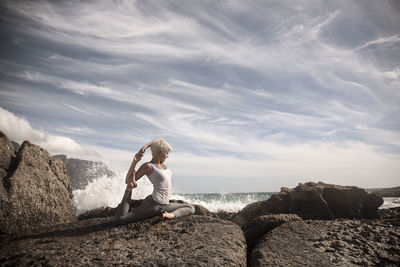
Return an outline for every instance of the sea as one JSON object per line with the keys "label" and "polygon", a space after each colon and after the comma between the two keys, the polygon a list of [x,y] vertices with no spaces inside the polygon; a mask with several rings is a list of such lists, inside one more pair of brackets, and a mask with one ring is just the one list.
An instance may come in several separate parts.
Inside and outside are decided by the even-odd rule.
{"label": "sea", "polygon": [[[125,182],[125,173],[121,172],[121,174],[111,177],[100,177],[91,182],[83,189],[73,191],[73,201],[78,215],[87,211],[100,208],[111,207],[116,207],[120,202],[126,186]],[[182,200],[192,204],[198,204],[203,206],[213,212],[218,212],[222,211],[229,212],[238,212],[246,206],[254,202],[266,200],[270,198],[272,194],[278,193],[276,192],[243,192],[233,193],[229,192],[207,193],[193,193],[189,194],[173,189],[171,199]],[[145,176],[138,182],[138,186],[132,191],[132,199],[144,199],[147,195],[151,194],[153,188],[151,183]],[[379,208],[385,208],[400,207],[400,198],[384,198],[384,204]]]}

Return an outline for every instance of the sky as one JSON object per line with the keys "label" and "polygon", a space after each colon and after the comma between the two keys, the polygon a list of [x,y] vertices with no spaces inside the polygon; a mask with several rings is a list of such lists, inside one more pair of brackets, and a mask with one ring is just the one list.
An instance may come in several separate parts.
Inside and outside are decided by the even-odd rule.
{"label": "sky", "polygon": [[[172,171],[174,189],[184,192],[268,192],[310,181],[316,181],[369,188],[400,186],[400,2],[395,0],[273,1],[39,1],[0,1],[0,129],[14,141],[30,140],[54,154],[65,154],[69,157],[102,161],[122,169],[127,169],[134,154],[147,142],[158,137],[164,138],[174,147],[166,163]],[[148,151],[142,162],[152,159]]]}

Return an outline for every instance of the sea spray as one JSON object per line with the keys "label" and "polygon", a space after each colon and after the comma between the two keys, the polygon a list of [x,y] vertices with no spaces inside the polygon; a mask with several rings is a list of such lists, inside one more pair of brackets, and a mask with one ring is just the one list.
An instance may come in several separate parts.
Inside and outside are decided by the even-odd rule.
{"label": "sea spray", "polygon": [[400,207],[400,198],[398,197],[385,197],[383,198],[384,202],[379,208],[380,209],[386,209],[391,208]]}
{"label": "sea spray", "polygon": [[[82,190],[73,190],[73,202],[77,210],[77,215],[93,209],[109,207],[116,207],[120,202],[126,186],[125,181],[126,171],[113,171],[117,174],[111,177],[103,176],[98,178],[91,182]],[[237,212],[249,204],[254,202],[268,199],[272,193],[229,193],[201,194],[185,194],[173,189],[171,199],[182,200],[192,204],[198,204],[203,206],[213,212],[223,211],[232,212]],[[132,195],[132,199],[143,199],[148,195],[152,193],[153,187],[148,178],[145,176],[139,180],[137,188],[133,189]]]}
{"label": "sea spray", "polygon": [[172,196],[173,199],[180,199],[192,204],[196,204],[201,205],[213,212],[225,211],[228,212],[238,212],[246,206],[250,204],[258,201],[262,201],[268,199],[273,193],[264,192],[260,193],[226,193],[223,192],[219,193],[195,194],[177,194]]}
{"label": "sea spray", "polygon": [[[99,208],[112,207],[116,207],[121,201],[126,186],[125,182],[126,172],[114,171],[116,175],[111,177],[103,176],[98,178],[91,182],[82,190],[73,190],[73,202],[77,210],[77,215],[87,211]],[[137,188],[133,189],[132,195],[132,199],[143,199],[152,192],[153,186],[146,176],[139,180]]]}

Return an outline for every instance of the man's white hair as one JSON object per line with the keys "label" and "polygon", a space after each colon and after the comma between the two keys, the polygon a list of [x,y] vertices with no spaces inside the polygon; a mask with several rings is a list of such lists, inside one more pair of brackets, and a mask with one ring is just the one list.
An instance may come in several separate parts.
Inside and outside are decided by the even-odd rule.
{"label": "man's white hair", "polygon": [[155,156],[159,151],[164,152],[168,152],[172,151],[172,148],[168,142],[162,138],[157,138],[151,142],[151,146],[150,146],[152,153],[153,156]]}

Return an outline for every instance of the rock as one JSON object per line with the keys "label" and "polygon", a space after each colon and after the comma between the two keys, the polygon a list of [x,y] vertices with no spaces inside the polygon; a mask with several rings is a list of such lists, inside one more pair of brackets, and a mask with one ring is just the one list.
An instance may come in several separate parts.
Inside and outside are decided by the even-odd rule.
{"label": "rock", "polygon": [[[287,193],[290,197],[290,212],[297,214],[303,218],[307,219],[309,218],[318,219],[316,218],[325,219],[333,219],[334,216],[328,206],[327,202],[322,195],[323,193],[321,188],[310,183],[305,184],[301,184],[292,190]],[[332,198],[335,194],[329,194],[328,192],[328,197]]]}
{"label": "rock", "polygon": [[210,212],[207,208],[203,207],[202,205],[192,204],[195,208],[195,214],[197,215],[201,215],[214,216],[214,213]]}
{"label": "rock", "polygon": [[95,219],[82,221],[62,227],[53,227],[54,232],[41,233],[36,235],[11,239],[3,243],[0,252],[0,262],[5,266],[48,265],[63,265],[67,266],[100,265],[109,266],[113,265],[152,266],[246,266],[246,248],[244,236],[240,228],[234,223],[206,216],[193,215],[166,221],[160,221],[157,217],[140,222],[116,227],[109,227],[113,222],[109,219]]}
{"label": "rock", "polygon": [[12,144],[6,135],[1,131],[0,132],[0,176],[3,181],[4,176],[5,178],[9,169],[13,158],[15,157],[14,148]]}
{"label": "rock", "polygon": [[351,266],[355,265],[374,266],[399,266],[400,260],[400,231],[398,227],[393,227],[393,225],[376,220],[366,220],[362,221],[356,220],[310,221],[295,221],[281,225],[262,237],[256,245],[250,255],[250,266]]}
{"label": "rock", "polygon": [[300,184],[295,189],[282,188],[281,192],[272,196],[267,200],[250,204],[240,211],[233,221],[242,226],[246,223],[261,215],[275,213],[283,213],[296,214],[305,219],[323,219],[328,220],[338,218],[379,218],[378,207],[383,203],[383,199],[373,194],[369,194],[365,190],[352,186],[344,186],[321,183],[308,182],[310,183]]}
{"label": "rock", "polygon": [[400,207],[393,207],[395,208],[383,209],[379,209],[379,213],[381,218],[383,219],[387,219],[400,218]]}
{"label": "rock", "polygon": [[288,224],[286,224],[276,228],[261,238],[254,248],[250,253],[249,262],[251,266],[332,266],[332,265],[328,257],[307,242],[307,238],[315,239],[319,239],[321,235],[318,230],[301,221]]}
{"label": "rock", "polygon": [[[2,178],[0,221],[0,231],[4,233],[14,233],[31,230],[36,227],[70,222],[75,220],[75,208],[72,203],[72,193],[64,163],[50,156],[48,152],[38,146],[25,141],[22,145],[18,153],[7,172],[6,177]],[[2,151],[6,150],[11,151],[11,158],[13,153],[13,148],[8,145],[3,136],[1,146]]]}
{"label": "rock", "polygon": [[395,208],[384,209],[380,209],[379,211],[380,217],[381,217],[383,221],[389,222],[393,225],[396,226],[400,226],[400,207],[393,207]]}
{"label": "rock", "polygon": [[262,201],[255,202],[248,205],[236,214],[232,220],[234,222],[241,226],[242,226],[260,216],[273,213],[276,214],[285,213],[289,213],[288,210],[290,210],[290,203],[289,194],[283,193],[275,194],[270,197],[270,199]]}
{"label": "rock", "polygon": [[68,159],[66,155],[56,155],[52,156],[61,160],[65,163],[67,169],[67,173],[70,178],[70,183],[73,190],[79,189],[83,189],[91,182],[98,178],[103,177],[110,177],[115,176],[115,173],[108,169],[107,165],[101,162],[95,162],[91,161],[72,158]]}
{"label": "rock", "polygon": [[400,197],[400,186],[397,187],[389,188],[380,189],[372,192],[379,196],[382,197]]}
{"label": "rock", "polygon": [[375,195],[377,194],[371,193],[373,194],[368,194],[365,199],[362,208],[362,213],[364,218],[379,218],[380,216],[378,211],[378,207],[379,207],[383,204],[383,200],[382,197]]}
{"label": "rock", "polygon": [[216,212],[215,211],[214,216],[221,219],[226,220],[232,221],[233,219],[237,214],[237,212],[232,212],[218,211],[220,212]]}
{"label": "rock", "polygon": [[21,147],[19,143],[16,142],[11,140],[11,142],[13,145],[14,149],[14,153],[17,154],[20,148]]}
{"label": "rock", "polygon": [[14,149],[12,144],[8,138],[4,133],[0,131],[0,177],[1,181],[0,186],[0,234],[5,231],[3,225],[3,221],[6,220],[7,212],[6,212],[9,206],[9,199],[7,190],[9,189],[10,185],[10,180],[8,175],[9,171],[13,169],[15,165],[15,158]]}
{"label": "rock", "polygon": [[258,217],[252,221],[243,226],[242,230],[243,229],[246,240],[248,250],[251,251],[253,247],[257,242],[260,238],[275,228],[285,223],[295,221],[302,220],[300,217],[294,214],[271,214],[269,215],[265,215]]}

